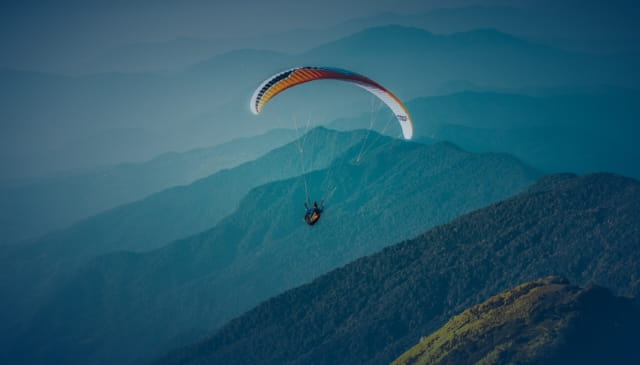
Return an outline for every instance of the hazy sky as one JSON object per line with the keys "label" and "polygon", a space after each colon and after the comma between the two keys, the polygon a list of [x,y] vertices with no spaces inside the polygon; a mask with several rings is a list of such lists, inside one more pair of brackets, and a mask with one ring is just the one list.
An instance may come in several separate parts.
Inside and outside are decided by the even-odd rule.
{"label": "hazy sky", "polygon": [[234,0],[230,1],[180,0],[71,0],[49,1],[26,0],[13,2],[2,2],[0,10],[0,40],[2,45],[0,67],[12,67],[27,68],[34,64],[42,64],[45,57],[53,63],[62,62],[69,57],[85,57],[107,48],[129,43],[170,40],[179,37],[228,37],[249,36],[266,32],[273,33],[301,27],[310,28],[320,28],[358,17],[363,17],[386,11],[408,14],[427,11],[434,8],[476,5],[519,4],[523,1],[479,0],[364,0],[355,1],[333,0],[314,1],[294,0]]}
{"label": "hazy sky", "polygon": [[375,0],[362,1],[326,0],[321,1],[281,0],[260,1],[254,0],[213,1],[197,0],[130,0],[40,1],[26,0],[2,5],[2,31],[11,38],[74,38],[78,39],[94,37],[101,42],[129,42],[135,40],[160,40],[173,38],[177,36],[240,36],[254,34],[265,31],[277,31],[300,27],[323,27],[357,17],[370,15],[385,11],[404,13],[420,12],[435,8],[487,4],[521,3],[523,1],[475,0]]}
{"label": "hazy sky", "polygon": [[637,2],[630,0],[383,0],[359,0],[355,1],[333,0],[314,1],[294,0],[238,0],[226,1],[184,0],[69,0],[49,1],[25,0],[12,2],[4,1],[0,7],[0,67],[23,68],[27,69],[48,63],[58,66],[71,58],[83,58],[116,46],[130,43],[171,40],[180,37],[200,37],[204,38],[250,36],[266,32],[271,33],[300,28],[320,28],[340,23],[350,19],[391,11],[402,14],[415,14],[438,8],[480,5],[485,6],[503,5],[530,9],[542,19],[548,18],[557,23],[566,23],[564,31],[568,35],[597,34],[612,29],[620,34],[635,32],[639,12]]}

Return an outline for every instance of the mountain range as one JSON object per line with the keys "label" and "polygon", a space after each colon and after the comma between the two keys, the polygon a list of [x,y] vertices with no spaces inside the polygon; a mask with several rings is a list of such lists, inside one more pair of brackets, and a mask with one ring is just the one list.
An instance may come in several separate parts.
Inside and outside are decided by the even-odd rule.
{"label": "mountain range", "polygon": [[355,19],[320,29],[306,29],[302,28],[281,32],[264,29],[262,35],[250,37],[207,38],[203,37],[179,37],[166,41],[129,43],[103,50],[90,57],[81,58],[75,57],[64,64],[65,71],[75,73],[134,72],[150,72],[180,69],[207,58],[239,48],[270,49],[288,53],[298,53],[370,27],[398,24],[426,29],[432,32],[446,34],[485,28],[493,28],[555,47],[590,52],[637,52],[637,34],[627,31],[632,9],[613,5],[600,17],[612,20],[608,23],[590,23],[589,27],[584,26],[586,9],[597,5],[597,3],[586,4],[583,0],[578,8],[565,4],[542,5],[527,9],[514,6],[473,6],[440,8],[421,13],[403,13],[385,12]]}
{"label": "mountain range", "polygon": [[[322,127],[312,131],[296,141],[275,149],[255,160],[244,163],[234,168],[223,170],[184,186],[171,187],[140,200],[119,206],[83,220],[68,228],[48,234],[34,241],[0,247],[0,287],[5,296],[0,312],[6,324],[19,323],[29,316],[58,282],[97,255],[121,250],[142,251],[161,247],[170,242],[211,228],[221,219],[235,210],[243,197],[252,189],[267,182],[297,176],[309,170],[326,167],[342,152],[362,141],[366,131],[335,133]],[[300,153],[299,148],[307,148],[314,153]]]}
{"label": "mountain range", "polygon": [[[32,176],[43,172],[124,162],[144,161],[168,150],[180,151],[224,142],[236,137],[260,133],[275,128],[290,128],[294,116],[312,116],[314,124],[367,111],[370,101],[362,91],[352,92],[333,84],[311,89],[304,87],[275,103],[258,120],[248,112],[247,102],[254,89],[262,80],[276,72],[298,65],[326,65],[355,70],[380,82],[404,100],[431,95],[454,80],[495,88],[515,88],[529,86],[583,85],[606,84],[635,87],[638,79],[635,55],[595,55],[570,52],[545,46],[490,29],[443,35],[434,34],[424,30],[397,26],[385,26],[366,30],[316,47],[299,54],[288,54],[258,50],[238,50],[219,55],[183,70],[167,73],[146,73],[134,74],[112,73],[73,77],[7,70],[0,72],[0,107],[2,120],[23,122],[2,131],[3,177]],[[108,148],[118,143],[119,149]]]}
{"label": "mountain range", "polygon": [[157,362],[161,364],[198,364],[202,363],[323,364],[343,363],[362,364],[379,364],[391,362],[416,343],[421,337],[439,328],[450,317],[520,283],[551,275],[563,276],[580,285],[597,284],[611,289],[615,295],[637,296],[640,292],[640,267],[636,264],[640,258],[640,181],[610,174],[595,174],[580,176],[563,174],[545,177],[526,191],[514,197],[462,216],[446,224],[436,227],[417,237],[388,247],[377,253],[360,259],[268,300],[227,324],[206,340],[173,352]]}
{"label": "mountain range", "polygon": [[[83,6],[8,6],[0,23],[10,51],[0,61],[0,364],[268,364],[610,364],[640,364],[636,332],[640,322],[640,157],[636,136],[640,135],[640,33],[636,31],[640,8],[630,0],[526,0],[507,6],[458,6],[469,1],[458,0],[439,10],[436,3],[345,4],[340,10],[324,4],[309,24],[292,15],[303,8],[261,4],[284,18],[252,36],[266,14],[231,3],[187,6],[174,2]],[[250,114],[249,99],[264,78],[295,66],[320,66],[354,71],[383,85],[407,106],[414,131],[412,141],[402,139],[396,116],[379,97],[347,82],[306,82],[269,103],[259,115]],[[208,13],[194,11],[196,7],[239,12],[212,23]],[[313,203],[320,221],[310,226],[303,218]],[[392,6],[398,11],[342,21]],[[181,21],[190,23],[178,33],[172,28]],[[302,23],[318,29],[290,29]]]}
{"label": "mountain range", "polygon": [[[636,122],[640,117],[640,93],[631,89],[601,88],[590,92],[555,93],[551,90],[538,92],[544,95],[527,95],[510,92],[469,91],[412,100],[407,105],[414,120],[426,121],[416,130],[416,137],[450,141],[467,150],[475,152],[502,152],[511,154],[536,168],[546,172],[563,172],[586,173],[601,171],[608,171],[640,179],[640,166],[635,163],[640,157],[636,144],[635,136],[640,135],[640,128]],[[368,127],[375,113],[333,123],[330,127],[339,129],[357,126]],[[386,126],[379,122],[372,126],[378,131]]]}
{"label": "mountain range", "polygon": [[[304,138],[315,141],[317,135],[360,141],[342,154],[327,168],[311,171],[304,175],[259,186],[244,197],[235,212],[222,220],[213,228],[149,252],[140,253],[124,252],[100,256],[90,261],[76,273],[65,278],[53,295],[48,296],[28,326],[18,326],[10,358],[30,362],[100,363],[138,361],[153,357],[157,348],[176,346],[212,330],[263,300],[364,255],[374,252],[393,242],[409,238],[465,212],[475,209],[524,190],[539,174],[510,156],[498,154],[470,154],[450,144],[442,143],[427,146],[384,137],[373,132],[363,139],[360,131],[338,133],[318,128]],[[312,228],[302,223],[303,202],[308,199],[324,200],[325,210],[320,222]],[[277,158],[260,160],[261,169],[288,161],[279,153]],[[322,143],[308,153],[321,156],[327,144]],[[251,180],[253,176],[237,174],[232,181]],[[150,221],[160,224],[149,209]],[[140,215],[133,215],[129,224],[135,224]],[[79,244],[93,241],[88,234]],[[142,241],[150,248],[153,241],[148,238]],[[171,222],[167,222],[157,227],[158,232]]]}
{"label": "mountain range", "polygon": [[169,152],[143,163],[128,163],[70,172],[24,181],[6,182],[0,189],[0,243],[8,243],[35,238],[51,231],[63,229],[80,220],[120,205],[142,199],[149,195],[171,187],[189,184],[223,169],[233,168],[241,163],[257,159],[262,155],[296,138],[296,132],[292,130],[274,130],[258,136],[238,139],[217,146],[192,150],[183,153]]}
{"label": "mountain range", "polygon": [[[451,141],[467,150],[475,152],[505,152],[516,156],[530,165],[545,172],[562,172],[587,173],[605,170],[636,178],[640,177],[640,171],[634,161],[640,159],[634,137],[640,133],[636,121],[640,115],[640,94],[630,89],[598,88],[590,92],[574,90],[530,90],[525,92],[541,94],[532,96],[510,92],[461,92],[448,95],[415,99],[407,104],[415,120],[426,121],[416,128],[417,137]],[[294,136],[301,131],[271,132],[257,139],[243,139],[213,148],[196,150],[182,154],[166,154],[145,163],[129,164],[73,172],[68,174],[16,184],[6,184],[0,187],[0,205],[4,208],[0,215],[0,231],[5,242],[34,237],[54,229],[61,229],[79,219],[126,202],[135,200],[166,187],[185,184],[215,171],[214,160],[202,162],[206,155],[223,157],[234,153],[238,162],[254,157]],[[372,128],[393,134],[395,125],[386,116],[386,110],[382,109],[356,118],[341,119],[328,124],[335,129]],[[273,133],[282,134],[271,142],[265,143]],[[246,154],[255,147],[254,155]],[[215,162],[223,167],[225,162]]]}

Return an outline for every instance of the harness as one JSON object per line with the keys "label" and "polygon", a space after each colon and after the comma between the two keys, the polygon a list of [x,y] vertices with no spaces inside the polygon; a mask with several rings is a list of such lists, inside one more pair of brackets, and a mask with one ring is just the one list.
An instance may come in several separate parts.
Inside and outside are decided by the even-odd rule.
{"label": "harness", "polygon": [[321,215],[322,211],[320,208],[310,208],[312,209],[308,209],[304,217],[305,222],[310,225],[314,225],[319,219]]}

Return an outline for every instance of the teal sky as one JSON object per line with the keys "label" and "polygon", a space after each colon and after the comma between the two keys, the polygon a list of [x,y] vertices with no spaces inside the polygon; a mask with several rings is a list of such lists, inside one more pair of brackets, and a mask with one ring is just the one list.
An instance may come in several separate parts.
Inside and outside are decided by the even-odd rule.
{"label": "teal sky", "polygon": [[139,0],[135,1],[77,0],[49,1],[27,0],[13,3],[5,2],[0,6],[0,67],[52,71],[65,68],[65,63],[92,56],[113,47],[133,43],[166,41],[181,37],[212,38],[226,38],[256,36],[261,34],[282,32],[298,28],[315,28],[320,29],[356,18],[372,16],[384,12],[393,12],[406,15],[424,13],[437,8],[475,6],[507,6],[526,9],[539,19],[541,31],[549,30],[556,37],[587,37],[592,39],[637,38],[636,21],[639,11],[636,2],[625,0],[604,1],[600,0],[573,0],[557,1],[545,0],[397,0],[345,1],[337,0],[311,1],[283,0],[262,1],[250,0],[220,1],[186,0]]}

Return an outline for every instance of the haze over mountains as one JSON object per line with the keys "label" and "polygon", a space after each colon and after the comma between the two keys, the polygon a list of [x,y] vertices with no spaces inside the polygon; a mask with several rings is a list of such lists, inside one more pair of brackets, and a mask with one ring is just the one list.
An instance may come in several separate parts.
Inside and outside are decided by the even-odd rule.
{"label": "haze over mountains", "polygon": [[[530,12],[516,7],[475,7],[437,9],[421,14],[402,14],[390,12],[381,13],[374,16],[358,18],[323,29],[296,29],[291,31],[267,34],[257,37],[221,38],[214,39],[187,37],[181,37],[169,41],[127,44],[111,48],[73,68],[73,73],[120,72],[148,72],[173,70],[187,67],[195,63],[238,48],[268,49],[286,53],[301,53],[324,43],[330,42],[368,28],[399,24],[424,29],[435,33],[446,34],[491,28],[539,43],[558,48],[586,52],[628,52],[629,48],[639,51],[635,42],[637,35],[631,34],[614,34],[596,40],[589,32],[578,33],[563,37],[557,35],[563,31],[549,28],[549,14],[544,14],[547,18],[546,26],[540,26],[540,18],[532,16]],[[564,17],[565,28],[570,17]],[[553,15],[560,18],[558,14]]]}
{"label": "haze over mountains", "polygon": [[[68,279],[27,326],[16,324],[21,335],[13,345],[14,358],[37,362],[47,359],[70,363],[106,363],[114,361],[115,351],[125,361],[153,357],[157,348],[169,346],[183,333],[210,331],[258,302],[352,260],[380,249],[389,243],[405,239],[465,212],[509,196],[525,188],[539,174],[508,155],[494,154],[469,154],[446,142],[429,146],[390,139],[373,133],[364,141],[360,132],[333,132],[317,128],[303,138],[314,143],[316,151],[308,151],[312,156],[322,156],[323,146],[350,145],[342,142],[322,143],[326,139],[345,139],[362,142],[354,145],[328,168],[310,172],[304,176],[278,181],[253,189],[242,201],[238,209],[212,229],[147,253],[120,253],[99,257]],[[312,230],[301,222],[306,185],[312,199],[327,198],[325,218]],[[254,163],[264,169],[286,160],[285,147]],[[102,233],[93,237],[86,234],[73,239],[69,236],[50,247],[91,242],[94,248]],[[154,231],[136,241],[162,246]],[[245,172],[230,181],[253,180],[243,165],[230,171]],[[158,232],[165,226],[151,210],[147,210],[148,220],[155,222]],[[138,222],[139,214],[131,214],[130,223]],[[61,262],[64,267],[71,264],[70,257]],[[191,199],[176,199],[182,205]],[[132,231],[123,235],[129,238],[136,233]],[[176,211],[176,207],[167,206],[165,210]],[[66,250],[77,255],[82,250]],[[42,349],[36,352],[27,350],[35,347]],[[37,268],[48,264],[40,261]]]}
{"label": "haze over mountains", "polygon": [[[192,16],[188,26],[181,25],[178,32],[170,28],[180,17],[165,17],[161,36],[149,37],[147,32],[156,26],[144,27],[139,21],[153,22],[150,18],[159,15],[157,10],[147,12],[146,17],[139,17],[136,31],[129,35],[130,40],[107,41],[94,36],[91,42],[74,33],[61,38],[58,43],[75,43],[76,47],[51,44],[46,47],[57,52],[53,55],[36,57],[25,52],[43,42],[41,37],[30,37],[28,46],[14,47],[15,52],[3,56],[0,65],[7,67],[74,74],[109,72],[150,72],[177,69],[233,49],[242,48],[270,49],[291,53],[297,53],[369,27],[399,24],[422,28],[438,33],[452,33],[481,28],[492,28],[557,47],[593,52],[637,51],[638,32],[633,30],[633,22],[639,12],[632,2],[621,0],[609,1],[603,10],[599,1],[525,1],[511,2],[507,5],[489,2],[462,3],[449,0],[437,6],[433,1],[408,4],[389,2],[372,12],[368,6],[353,4],[349,10],[342,4],[340,15],[333,11],[329,20],[320,14],[332,8],[331,3],[325,3],[324,9],[316,7],[314,21],[289,25],[310,15],[304,10],[300,16],[289,16],[288,21],[275,24],[262,14],[261,19],[241,27],[236,26],[231,34],[215,32],[210,23],[217,24],[216,17],[223,16],[227,22],[234,16],[222,8],[235,6],[231,4],[220,5],[212,13],[209,4]],[[4,26],[9,26],[19,18],[23,19],[22,27],[26,27],[28,16],[11,16],[8,10]],[[185,31],[201,21],[209,22],[209,27],[203,27],[190,33]],[[300,10],[301,6],[284,6],[290,14]],[[100,27],[108,17],[102,15],[94,26]],[[278,9],[278,4],[267,7],[267,13]],[[47,23],[41,20],[34,28],[47,27]],[[179,6],[180,10],[170,12],[176,15],[185,11],[184,6]],[[256,5],[242,10],[244,16],[250,16],[248,11]],[[86,20],[92,13],[85,11],[81,17]],[[25,34],[13,35],[18,38],[29,37],[29,32]],[[55,14],[60,9],[54,9],[49,15]],[[593,21],[595,9],[598,21]]]}
{"label": "haze over mountains", "polygon": [[468,214],[435,228],[416,238],[386,248],[376,254],[362,258],[265,302],[229,323],[209,339],[171,354],[158,363],[165,364],[197,364],[201,363],[324,364],[338,363],[371,364],[389,363],[415,344],[419,338],[443,325],[449,317],[498,293],[525,282],[550,275],[560,275],[579,285],[597,284],[609,288],[617,295],[637,296],[640,292],[640,268],[637,264],[640,256],[640,181],[609,174],[594,174],[581,177],[570,175],[553,175],[542,179],[528,190],[514,197]]}
{"label": "haze over mountains", "polygon": [[[395,26],[368,29],[298,54],[287,54],[258,50],[240,50],[223,54],[180,71],[168,73],[106,74],[72,77],[6,70],[0,73],[3,119],[24,121],[2,132],[3,177],[30,176],[57,170],[128,161],[142,161],[168,150],[183,150],[220,143],[235,137],[261,133],[273,128],[291,127],[293,116],[313,117],[313,123],[329,122],[336,117],[335,110],[341,110],[342,118],[367,111],[368,99],[362,91],[334,85],[299,92],[282,99],[258,120],[247,111],[246,102],[258,83],[272,73],[297,65],[331,65],[356,70],[379,81],[404,100],[431,95],[444,85],[458,80],[495,88],[518,88],[528,86],[584,85],[605,84],[638,87],[637,57],[633,55],[598,55],[574,53],[537,44],[493,30],[476,30],[448,35],[437,35],[421,29]],[[118,143],[120,149],[109,148]]]}
{"label": "haze over mountains", "polygon": [[[635,136],[640,135],[637,121],[640,116],[640,94],[632,90],[615,88],[596,88],[580,92],[573,90],[535,89],[524,91],[533,96],[509,92],[461,92],[435,97],[419,98],[407,103],[415,121],[428,121],[416,129],[416,137],[451,141],[467,150],[475,152],[505,152],[515,155],[531,166],[546,172],[570,171],[580,173],[599,171],[610,171],[638,178],[640,174],[640,165],[634,162],[640,158]],[[202,163],[200,153],[209,152],[215,155],[227,147],[221,146],[183,155],[172,154],[159,157],[146,164],[132,164],[81,171],[20,184],[8,184],[0,189],[2,241],[6,243],[26,238],[32,238],[50,231],[63,228],[89,215],[144,196],[163,187],[187,183],[210,172],[194,166]],[[387,116],[387,111],[366,100],[368,111],[375,111],[354,118],[340,119],[330,123],[331,129],[373,128],[393,133],[396,127]],[[278,141],[274,139],[273,144],[264,144],[258,139],[247,139],[235,145],[229,143],[230,152],[239,156],[266,151],[267,146],[276,146]],[[188,178],[180,178],[184,173]]]}
{"label": "haze over mountains", "polygon": [[[335,133],[322,129],[316,129],[307,143],[299,140],[276,149],[255,160],[231,169],[223,170],[188,185],[169,188],[138,201],[120,206],[84,220],[66,229],[46,235],[37,241],[4,247],[0,252],[2,263],[0,270],[2,291],[7,293],[1,312],[7,326],[21,322],[33,312],[56,284],[89,260],[97,255],[120,250],[141,251],[157,248],[175,240],[209,229],[225,216],[234,211],[242,198],[252,189],[267,182],[299,175],[310,169],[326,167],[338,155],[363,139],[364,131],[348,133]],[[316,153],[301,154],[297,151],[302,147],[308,148]]]}
{"label": "haze over mountains", "polygon": [[259,136],[239,139],[213,147],[188,151],[184,153],[169,152],[144,163],[131,163],[70,172],[66,174],[51,176],[24,182],[7,183],[0,187],[0,243],[8,243],[35,238],[45,233],[67,227],[81,219],[120,205],[144,198],[151,194],[170,187],[189,184],[196,180],[212,174],[219,170],[236,166],[243,162],[250,161],[296,138],[296,130],[274,130]]}
{"label": "haze over mountains", "polygon": [[[416,131],[416,137],[450,141],[469,151],[480,152],[506,152],[545,172],[566,172],[587,173],[597,171],[609,171],[640,179],[640,165],[634,162],[640,159],[640,153],[636,140],[640,133],[640,93],[631,89],[600,88],[567,93],[561,91],[540,89],[526,91],[534,95],[527,95],[509,92],[467,91],[440,96],[415,99],[407,104],[414,119],[431,121]],[[337,128],[352,125],[369,126],[369,114],[355,119],[338,121],[330,126]],[[379,122],[374,128],[384,128]]]}

